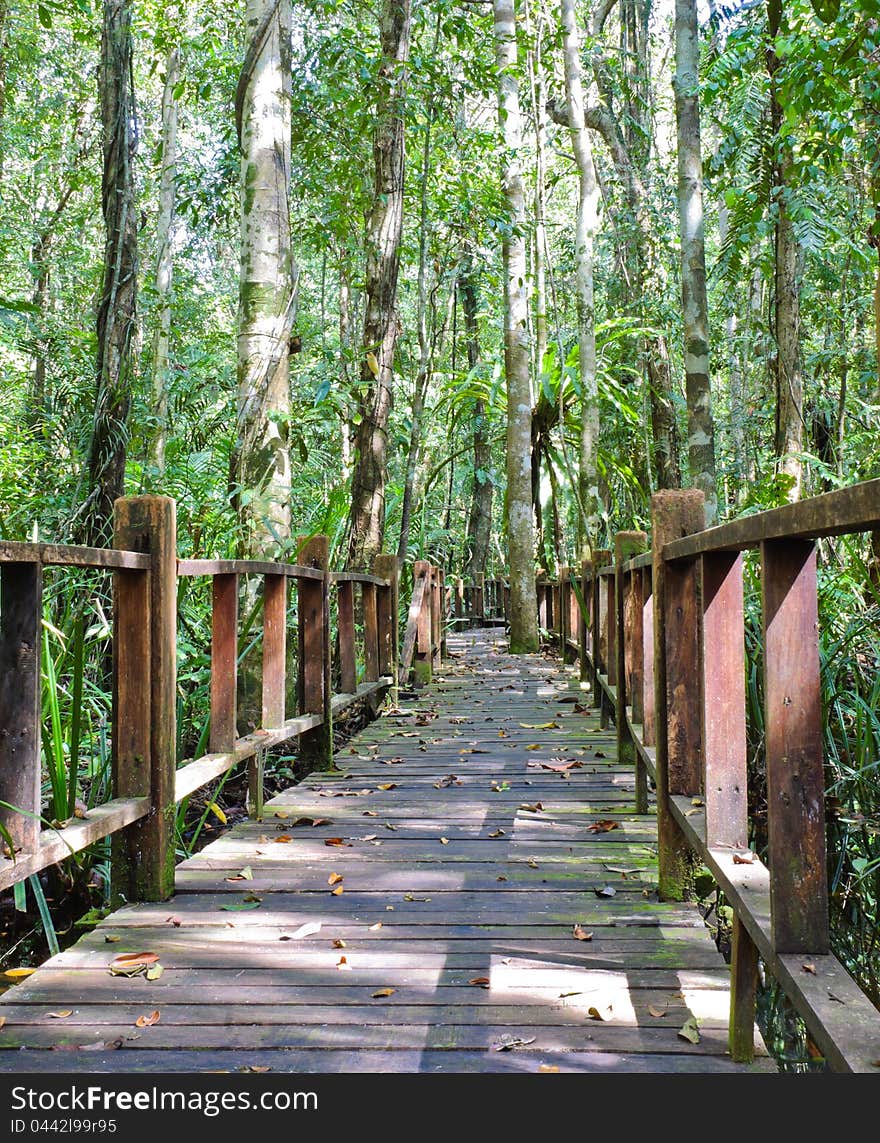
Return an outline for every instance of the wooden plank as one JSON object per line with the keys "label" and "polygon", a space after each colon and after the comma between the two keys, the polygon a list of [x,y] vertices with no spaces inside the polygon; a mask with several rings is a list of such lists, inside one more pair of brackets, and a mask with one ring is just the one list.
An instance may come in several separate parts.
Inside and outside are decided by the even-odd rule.
{"label": "wooden plank", "polygon": [[[151,653],[150,590],[150,574],[140,571],[117,571],[114,575],[113,691],[111,780],[113,799],[149,798],[151,781],[151,691],[148,674]],[[134,831],[128,830],[113,837],[111,852],[111,891],[116,902],[139,899],[138,883],[141,876],[137,837]]]}
{"label": "wooden plank", "polygon": [[354,586],[350,580],[337,582],[337,622],[340,670],[340,689],[343,694],[354,694],[357,686],[354,604]]}
{"label": "wooden plank", "polygon": [[396,681],[398,654],[399,569],[400,561],[395,555],[381,554],[374,559],[374,571],[381,577],[386,578],[388,586],[377,588],[377,621],[379,638],[378,667],[379,677],[389,676]]}
{"label": "wooden plank", "polygon": [[374,584],[365,583],[362,588],[363,632],[364,674],[365,682],[375,682],[379,676],[379,639],[377,609],[377,597],[376,588]]}
{"label": "wooden plank", "polygon": [[875,479],[760,513],[750,515],[668,544],[663,553],[665,560],[691,558],[704,552],[727,550],[732,551],[755,547],[766,541],[781,540],[806,540],[880,529],[880,479]]}
{"label": "wooden plank", "polygon": [[208,576],[234,574],[243,575],[284,575],[295,579],[318,581],[323,580],[323,573],[310,566],[258,560],[230,560],[226,559],[208,560],[182,559],[177,561],[177,574],[182,577],[195,576]]}
{"label": "wooden plank", "polygon": [[376,572],[371,574],[360,572],[330,572],[329,576],[330,582],[338,584],[349,583],[371,584],[379,588],[388,588],[391,584],[391,578],[386,574]]}
{"label": "wooden plank", "polygon": [[731,982],[729,1029],[730,1056],[737,1062],[750,1062],[754,1055],[754,1028],[756,993],[758,977],[758,951],[739,917],[734,913],[732,924]]}
{"label": "wooden plank", "polygon": [[262,689],[262,728],[274,729],[283,725],[285,720],[286,678],[287,586],[286,576],[268,575],[264,577],[263,618]]}
{"label": "wooden plank", "polygon": [[297,694],[300,714],[321,714],[322,721],[316,728],[301,735],[298,748],[299,755],[310,767],[327,768],[332,767],[332,716],[330,676],[329,619],[329,541],[327,536],[316,535],[312,537],[299,537],[300,548],[299,555],[304,564],[322,573],[320,580],[301,580],[298,584],[298,660]]}
{"label": "wooden plank", "polygon": [[810,542],[785,540],[761,544],[761,571],[763,598],[765,742],[767,774],[768,846],[773,937],[776,952],[827,952],[830,948],[825,838],[824,786],[815,545]]}
{"label": "wooden plank", "polygon": [[408,614],[408,618],[401,660],[401,670],[405,680],[412,665],[418,635],[419,621],[428,584],[427,578],[422,568],[420,573],[414,569],[414,579],[413,594]]}
{"label": "wooden plank", "polygon": [[704,781],[708,844],[745,848],[748,840],[746,706],[742,558],[739,553],[705,554],[702,559],[703,608],[702,703],[702,735],[705,772]]}
{"label": "wooden plank", "polygon": [[151,736],[150,757],[150,780],[151,814],[131,830],[131,841],[137,860],[138,879],[136,887],[138,899],[161,900],[173,893],[175,856],[176,680],[177,585],[176,510],[174,501],[167,497],[140,496],[117,500],[114,509],[114,543],[121,549],[146,552],[151,556],[150,591],[150,650],[149,669]]}
{"label": "wooden plank", "polygon": [[654,649],[654,620],[652,574],[652,568],[641,568],[641,584],[643,649],[642,656],[643,675],[642,698],[642,715],[641,720],[634,717],[635,722],[641,721],[641,746],[652,747],[656,742],[655,702]]}
{"label": "wooden plank", "polygon": [[0,729],[0,800],[15,809],[0,807],[0,822],[11,837],[14,849],[25,854],[37,853],[40,844],[41,786],[40,759],[41,726],[40,703],[41,674],[42,571],[37,563],[17,562],[0,565]]}
{"label": "wooden plank", "polygon": [[17,854],[15,863],[4,856],[0,861],[0,891],[5,889],[33,874],[49,867],[135,822],[145,818],[151,810],[148,796],[115,799],[89,810],[86,816],[61,829],[49,828],[43,831],[37,851],[27,855]]}
{"label": "wooden plank", "polygon": [[637,608],[633,602],[633,574],[624,573],[623,566],[635,554],[643,551],[647,543],[647,535],[642,532],[618,532],[615,537],[615,572],[614,583],[615,625],[616,630],[615,651],[617,694],[615,720],[618,759],[635,773],[636,807],[638,813],[646,813],[648,808],[648,789],[647,772],[632,739],[625,709],[633,703],[636,685],[641,692],[641,663],[639,662],[637,678],[632,677],[637,647],[640,660],[642,649],[642,618],[640,600]]}
{"label": "wooden plank", "polygon": [[657,804],[661,896],[678,900],[688,894],[691,872],[687,843],[672,815],[668,800],[671,793],[698,793],[701,770],[700,754],[690,753],[700,748],[700,731],[688,707],[695,679],[699,679],[699,655],[696,575],[693,566],[673,573],[661,554],[667,542],[704,527],[704,498],[700,490],[663,490],[652,495],[653,564],[652,568],[654,691]]}
{"label": "wooden plank", "polygon": [[227,752],[233,749],[237,737],[238,627],[239,576],[233,573],[214,576],[212,583],[211,703],[211,722],[209,747],[210,753]]}
{"label": "wooden plank", "polygon": [[85,568],[108,569],[149,570],[151,565],[150,555],[137,552],[53,544],[38,544],[9,541],[0,541],[0,563],[14,563],[21,562]]}

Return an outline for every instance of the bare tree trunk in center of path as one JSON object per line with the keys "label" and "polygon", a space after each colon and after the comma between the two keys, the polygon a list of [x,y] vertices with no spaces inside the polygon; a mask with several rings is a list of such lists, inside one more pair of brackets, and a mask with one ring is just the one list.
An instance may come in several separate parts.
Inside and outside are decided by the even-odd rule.
{"label": "bare tree trunk in center of path", "polygon": [[511,229],[503,244],[505,300],[505,371],[507,386],[507,521],[510,579],[510,650],[514,653],[534,653],[539,645],[534,554],[534,532],[531,492],[531,395],[527,325],[528,309],[525,239],[525,206],[520,154],[522,129],[517,70],[515,0],[493,0],[499,94],[499,117],[505,148],[502,170],[503,187],[510,216]]}
{"label": "bare tree trunk in center of path", "polygon": [[[487,406],[483,400],[477,399],[473,406],[473,486],[471,507],[468,524],[468,543],[469,551],[466,573],[472,580],[480,573],[486,574],[491,535],[493,487],[490,470],[491,458]],[[480,353],[478,322],[478,294],[473,261],[469,260],[462,274],[460,287],[464,317],[469,371],[473,371],[479,363]]]}
{"label": "bare tree trunk in center of path", "polygon": [[110,543],[114,500],[123,495],[129,412],[133,387],[133,345],[136,323],[138,253],[133,164],[136,147],[133,125],[131,6],[129,0],[104,0],[100,85],[103,140],[102,208],[105,224],[104,269],[97,319],[98,350],[96,403],[89,454],[88,493],[75,526],[76,540],[90,546],[103,546]]}
{"label": "bare tree trunk in center of path", "polygon": [[593,279],[594,239],[598,224],[599,191],[589,133],[585,125],[583,85],[580,58],[580,37],[577,29],[575,0],[561,0],[561,10],[568,122],[579,179],[579,190],[575,248],[577,293],[579,367],[582,421],[578,470],[579,500],[579,545],[581,559],[589,558],[595,541],[601,512],[598,478],[599,401],[598,392]]}
{"label": "bare tree trunk in center of path", "polygon": [[392,404],[394,356],[398,330],[397,289],[403,216],[405,160],[404,133],[406,86],[411,27],[411,0],[382,0],[379,20],[382,60],[377,81],[376,124],[374,140],[374,197],[367,228],[365,310],[362,342],[360,418],[356,433],[347,567],[368,571],[375,556],[381,552],[384,537],[387,466],[387,427]]}
{"label": "bare tree trunk in center of path", "polygon": [[699,95],[699,45],[696,0],[675,0],[675,48],[676,72],[674,81],[678,152],[678,197],[681,243],[681,270],[688,429],[688,451],[691,483],[705,493],[705,525],[711,526],[717,517],[717,495],[713,421],[709,372],[709,325],[706,280],[703,211],[701,140]]}
{"label": "bare tree trunk in center of path", "polygon": [[247,0],[246,23],[249,41],[236,95],[236,109],[242,155],[241,180],[241,249],[238,324],[238,394],[237,435],[232,474],[240,531],[240,551],[248,558],[284,552],[290,537],[290,472],[287,418],[289,411],[289,342],[295,302],[295,272],[290,243],[289,206],[290,153],[290,0]]}

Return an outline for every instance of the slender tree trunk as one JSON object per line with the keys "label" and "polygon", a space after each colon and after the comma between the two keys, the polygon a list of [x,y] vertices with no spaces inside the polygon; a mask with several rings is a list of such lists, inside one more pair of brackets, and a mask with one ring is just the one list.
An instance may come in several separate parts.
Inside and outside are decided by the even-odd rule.
{"label": "slender tree trunk", "polygon": [[151,445],[151,462],[161,476],[165,468],[165,453],[168,430],[170,371],[171,295],[173,268],[173,236],[175,215],[178,111],[175,90],[180,74],[179,49],[175,46],[168,51],[162,102],[162,154],[159,191],[159,210],[157,224],[157,255],[155,277],[157,325],[154,332],[152,371],[153,413],[156,423]]}
{"label": "slender tree trunk", "polygon": [[93,427],[88,458],[88,492],[74,525],[77,540],[93,547],[109,544],[114,501],[124,494],[124,484],[129,413],[134,381],[133,343],[136,327],[138,254],[133,163],[136,145],[133,123],[131,0],[105,0],[103,9],[100,87],[103,145],[102,209],[105,226],[103,277],[97,316],[97,387]]}
{"label": "slender tree trunk", "polygon": [[2,183],[5,164],[5,117],[8,94],[7,93],[7,63],[9,34],[8,21],[9,11],[8,0],[0,0],[0,183]]}
{"label": "slender tree trunk", "polygon": [[691,484],[704,492],[706,524],[711,527],[717,516],[717,494],[713,420],[709,371],[709,323],[706,281],[703,213],[701,135],[699,92],[699,44],[696,0],[675,0],[675,49],[676,71],[674,83],[678,150],[678,197],[681,243],[681,273],[688,428],[688,452]]}
{"label": "slender tree trunk", "polygon": [[[348,269],[346,252],[342,250],[339,261],[339,278],[338,299],[339,321],[340,363],[340,379],[346,399],[346,405],[351,392],[349,365],[352,356],[354,319],[354,298]],[[353,443],[350,420],[346,412],[341,418],[340,433],[340,450],[343,481],[348,479],[351,473]]]}
{"label": "slender tree trunk", "polygon": [[[547,290],[546,175],[547,120],[545,105],[545,87],[541,55],[543,18],[539,7],[537,25],[534,31],[534,50],[528,53],[528,70],[533,126],[535,137],[533,279],[534,301],[534,374],[541,374],[548,343]],[[529,0],[523,0],[527,35],[532,36]]]}
{"label": "slender tree trunk", "polygon": [[770,84],[770,104],[774,151],[773,178],[773,201],[776,214],[774,284],[774,310],[776,410],[775,452],[779,472],[791,478],[791,486],[786,495],[789,500],[798,500],[802,493],[804,430],[800,337],[800,285],[802,253],[794,228],[788,201],[792,190],[793,158],[790,140],[785,133],[784,114],[780,89],[780,70],[783,65],[776,53],[776,36],[785,32],[782,8],[768,0],[768,27],[770,39],[766,55]]}
{"label": "slender tree trunk", "polygon": [[505,373],[507,385],[507,513],[510,583],[510,650],[514,653],[536,652],[539,646],[534,558],[534,530],[531,496],[530,452],[531,440],[531,393],[527,336],[528,300],[526,289],[525,208],[520,152],[522,130],[519,93],[515,11],[515,0],[493,0],[497,68],[499,79],[499,119],[506,150],[502,163],[502,181],[512,226],[503,243],[505,311]]}
{"label": "slender tree trunk", "polygon": [[[472,580],[480,573],[486,574],[491,535],[493,488],[491,473],[491,448],[489,434],[487,405],[482,399],[477,399],[474,404],[472,424],[473,428],[473,484],[468,526],[468,558],[465,572]],[[478,324],[478,297],[476,272],[473,261],[469,260],[460,281],[469,371],[472,375],[480,360],[480,346]]]}
{"label": "slender tree trunk", "polygon": [[575,0],[561,0],[561,13],[568,122],[579,179],[579,189],[575,245],[578,327],[579,371],[581,390],[581,429],[578,474],[579,496],[579,549],[582,560],[590,555],[595,543],[601,512],[598,483],[598,443],[600,430],[593,283],[594,239],[598,226],[599,191],[589,134],[584,122],[584,98]]}
{"label": "slender tree trunk", "polygon": [[381,550],[384,537],[387,466],[387,427],[392,403],[394,354],[398,330],[397,291],[403,212],[405,158],[404,133],[406,83],[411,27],[411,0],[382,0],[379,21],[382,61],[377,82],[376,124],[374,140],[374,198],[368,222],[364,321],[362,341],[360,420],[356,433],[347,566],[365,570]]}
{"label": "slender tree trunk", "polygon": [[232,466],[233,495],[238,515],[240,552],[247,557],[283,553],[290,539],[290,467],[287,419],[289,415],[289,340],[295,313],[296,272],[290,244],[289,201],[290,159],[290,0],[247,0],[246,15],[248,46],[236,93],[236,111],[241,149],[241,244],[239,301],[237,325],[238,371],[237,437]]}

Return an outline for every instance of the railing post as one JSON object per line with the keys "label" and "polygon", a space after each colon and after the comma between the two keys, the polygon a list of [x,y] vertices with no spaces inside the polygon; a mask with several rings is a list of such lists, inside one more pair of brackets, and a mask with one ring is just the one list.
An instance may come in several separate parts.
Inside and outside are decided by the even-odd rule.
{"label": "railing post", "polygon": [[397,705],[398,675],[398,648],[399,578],[400,562],[396,556],[383,553],[375,557],[373,564],[374,574],[389,581],[388,588],[378,588],[377,603],[377,613],[379,644],[379,675],[391,677],[391,700],[393,705]]}
{"label": "railing post", "polygon": [[0,808],[0,822],[8,832],[16,852],[36,853],[40,846],[41,778],[40,748],[41,736],[41,672],[42,568],[38,562],[17,562],[0,565],[0,728],[0,799],[24,812]]}
{"label": "railing post", "polygon": [[464,584],[463,580],[460,576],[455,579],[454,600],[454,611],[458,629],[461,625],[465,615]]}
{"label": "railing post", "polygon": [[[646,550],[648,538],[644,532],[618,532],[615,537],[615,592],[617,636],[616,641],[616,677],[617,681],[616,730],[618,762],[634,768],[636,783],[636,813],[648,813],[648,776],[644,761],[638,752],[628,724],[627,707],[633,705],[633,697],[637,691],[641,692],[641,608],[634,606],[633,583],[639,572],[623,572],[623,566],[627,561]],[[634,647],[638,642],[638,654]],[[639,634],[636,640],[636,625]]]}
{"label": "railing post", "polygon": [[[265,729],[274,729],[283,726],[286,717],[287,647],[287,576],[267,573],[264,577],[263,608],[262,692],[261,726]],[[250,816],[256,820],[262,820],[264,797],[264,766],[265,752],[259,751],[248,760],[248,809]]]}
{"label": "railing post", "polygon": [[594,702],[598,704],[599,711],[600,727],[604,730],[608,725],[609,703],[599,677],[601,673],[606,673],[607,639],[607,621],[605,610],[607,599],[602,590],[602,578],[598,573],[600,568],[607,565],[611,556],[610,549],[596,549],[593,554],[592,609],[591,614],[592,624],[591,639],[593,670],[591,680]]}
{"label": "railing post", "polygon": [[641,691],[642,697],[642,741],[645,746],[652,746],[656,744],[654,657],[654,612],[653,589],[653,570],[651,566],[641,568],[642,640],[642,655],[643,679]]}
{"label": "railing post", "polygon": [[446,594],[445,569],[439,566],[436,570],[437,580],[437,613],[436,617],[437,627],[437,634],[435,667],[440,668],[447,654],[446,643]]}
{"label": "railing post", "polygon": [[589,680],[588,651],[589,611],[591,600],[591,593],[589,583],[592,565],[590,560],[584,560],[581,565],[580,572],[580,585],[581,597],[587,612],[585,615],[578,607],[578,622],[577,626],[578,634],[579,676],[581,683]]}
{"label": "railing post", "polygon": [[301,565],[323,571],[322,579],[300,579],[297,586],[298,614],[297,692],[299,713],[322,715],[322,725],[299,735],[298,756],[311,767],[327,769],[333,766],[329,628],[329,541],[327,536],[317,535],[309,538],[299,537],[298,561]]}
{"label": "railing post", "polygon": [[417,689],[430,683],[432,676],[432,652],[431,648],[432,636],[432,573],[430,563],[424,559],[414,562],[414,583],[420,578],[424,578],[425,584],[417,621],[415,658],[413,664],[413,686]]}
{"label": "railing post", "polygon": [[[149,779],[142,758],[144,705],[135,699],[137,709],[114,757],[114,793],[120,797],[150,794],[151,810],[147,817],[127,828],[124,837],[113,846],[115,894],[129,900],[165,900],[174,890],[175,841],[177,560],[175,502],[167,497],[143,496],[116,500],[114,511],[114,548],[144,552],[151,556],[148,606],[145,592],[133,578],[125,588],[117,577],[121,643],[116,652],[115,679],[116,711],[124,721],[130,716],[124,712],[136,686],[149,690]],[[149,638],[133,629],[148,616]],[[134,655],[144,655],[149,649],[138,670]]]}
{"label": "railing post", "polygon": [[356,646],[354,600],[354,583],[350,580],[342,580],[337,583],[337,625],[339,648],[340,678],[340,691],[345,694],[355,694],[357,689]]}
{"label": "railing post", "polygon": [[538,605],[538,621],[539,629],[548,630],[548,601],[547,594],[546,573],[542,571],[536,576],[536,593]]}
{"label": "railing post", "polygon": [[704,494],[699,490],[662,490],[652,496],[654,661],[659,887],[661,899],[683,900],[689,895],[692,877],[692,864],[687,843],[669,809],[669,795],[699,794],[702,774],[701,756],[699,630],[700,617],[697,560],[690,560],[680,564],[666,564],[662,555],[664,544],[704,528]]}
{"label": "railing post", "polygon": [[237,712],[239,577],[234,573],[212,576],[211,700],[211,717],[209,747],[210,752],[232,752],[237,736]]}
{"label": "railing post", "polygon": [[563,565],[559,567],[559,613],[557,617],[557,631],[559,642],[561,661],[566,662],[568,626],[568,574],[569,570],[567,566]]}
{"label": "railing post", "polygon": [[371,683],[377,681],[379,677],[379,638],[377,608],[377,589],[374,583],[363,582],[362,589],[363,636],[364,660],[364,682]]}
{"label": "railing post", "polygon": [[829,950],[828,898],[825,841],[824,784],[815,542],[791,539],[767,541],[761,543],[761,573],[763,593],[764,687],[771,932],[775,952],[821,954]]}

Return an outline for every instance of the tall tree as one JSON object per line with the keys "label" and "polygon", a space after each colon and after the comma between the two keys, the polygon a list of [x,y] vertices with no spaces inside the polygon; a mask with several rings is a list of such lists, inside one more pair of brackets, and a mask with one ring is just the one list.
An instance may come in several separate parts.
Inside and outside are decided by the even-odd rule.
{"label": "tall tree", "polygon": [[[472,580],[486,572],[491,538],[493,489],[491,473],[491,448],[487,402],[478,396],[474,402],[472,417],[473,461],[473,481],[470,510],[468,516],[466,573]],[[468,257],[461,274],[460,289],[465,328],[466,348],[469,373],[473,375],[480,362],[480,343],[478,319],[478,286],[473,257]]]}
{"label": "tall tree", "polygon": [[173,240],[175,213],[177,156],[177,89],[180,73],[180,52],[174,44],[167,53],[161,110],[161,160],[159,194],[159,209],[156,240],[157,249],[155,275],[156,307],[156,326],[154,331],[152,369],[153,411],[156,424],[151,444],[152,462],[160,475],[164,472],[169,410],[171,309],[171,293],[173,269]]}
{"label": "tall tree", "polygon": [[521,165],[522,127],[519,92],[515,0],[493,0],[500,130],[503,137],[502,182],[510,219],[503,243],[505,321],[504,340],[507,395],[507,433],[506,446],[508,558],[510,577],[510,648],[513,653],[529,653],[539,649],[534,554],[534,531],[531,490],[531,389],[529,371],[528,312],[525,235],[525,203]]}
{"label": "tall tree", "polygon": [[677,130],[678,194],[681,246],[681,277],[688,428],[688,452],[691,484],[704,492],[706,525],[714,524],[717,514],[717,493],[713,418],[709,366],[709,321],[706,282],[702,181],[701,131],[699,92],[699,42],[696,0],[675,0],[675,70],[674,87]]}
{"label": "tall tree", "polygon": [[289,414],[289,340],[295,315],[296,271],[291,248],[289,210],[290,158],[290,0],[247,0],[246,18],[249,40],[235,98],[236,122],[241,150],[240,275],[237,327],[237,373],[238,385],[236,442],[230,471],[240,530],[239,546],[243,555],[254,557],[271,551],[282,552],[290,536],[290,468],[287,421]]}
{"label": "tall tree", "polygon": [[356,432],[347,566],[368,570],[374,556],[380,553],[384,539],[387,468],[388,423],[392,405],[394,356],[398,330],[397,293],[403,214],[405,162],[405,102],[411,29],[411,0],[382,0],[379,18],[381,57],[376,83],[376,109],[373,151],[374,165],[373,200],[367,223],[366,249],[365,301],[358,409],[360,418]]}
{"label": "tall tree", "polygon": [[578,174],[579,185],[575,247],[578,325],[578,366],[581,391],[581,430],[578,471],[579,528],[581,557],[590,556],[596,536],[601,509],[598,481],[598,442],[600,429],[594,303],[594,237],[597,229],[599,191],[589,134],[585,124],[580,38],[577,26],[575,0],[561,0],[561,4],[567,117]]}
{"label": "tall tree", "polygon": [[88,459],[88,492],[77,513],[74,528],[78,541],[95,547],[109,543],[114,499],[123,496],[129,416],[134,378],[133,343],[136,325],[138,256],[134,169],[135,147],[131,24],[132,10],[131,0],[104,0],[99,84],[103,138],[102,207],[105,230],[102,284],[97,316],[97,391]]}

